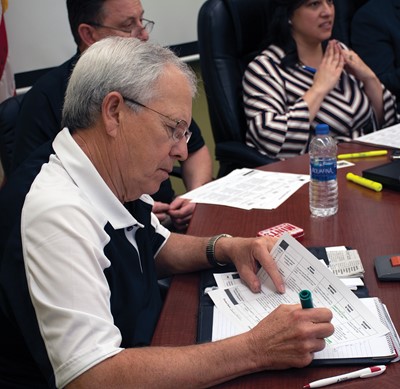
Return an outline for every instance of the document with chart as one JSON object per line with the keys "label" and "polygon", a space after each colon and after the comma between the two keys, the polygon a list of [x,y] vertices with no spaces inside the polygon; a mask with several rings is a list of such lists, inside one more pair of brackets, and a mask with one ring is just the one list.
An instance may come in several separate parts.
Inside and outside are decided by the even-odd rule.
{"label": "document with chart", "polygon": [[262,284],[261,293],[252,293],[248,287],[242,283],[237,273],[217,274],[216,278],[218,287],[208,292],[218,311],[219,321],[216,325],[222,333],[213,337],[214,340],[249,330],[281,304],[288,304],[299,303],[299,292],[304,289],[311,290],[314,307],[326,307],[332,310],[333,316],[332,324],[336,327],[333,335],[326,339],[327,347],[321,353],[316,353],[315,358],[323,360],[357,358],[370,358],[378,355],[391,360],[397,355],[385,321],[376,315],[351,292],[348,287],[303,246],[289,234],[285,234],[279,240],[271,252],[285,281],[286,290],[284,294],[277,293],[271,279],[265,271],[261,268],[258,274]]}
{"label": "document with chart", "polygon": [[200,203],[214,204],[234,207],[244,209],[275,209],[290,197],[294,193],[305,184],[309,182],[309,175],[305,175],[288,173],[270,172],[254,169],[243,168],[235,170],[229,174],[184,194],[179,197],[189,199],[193,202]]}

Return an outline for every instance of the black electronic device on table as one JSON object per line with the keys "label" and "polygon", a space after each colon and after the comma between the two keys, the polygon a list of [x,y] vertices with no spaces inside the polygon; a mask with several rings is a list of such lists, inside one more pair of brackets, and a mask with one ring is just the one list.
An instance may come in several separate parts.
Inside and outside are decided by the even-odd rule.
{"label": "black electronic device on table", "polygon": [[392,151],[391,156],[390,155],[391,160],[399,160],[400,158],[400,149],[396,149]]}
{"label": "black electronic device on table", "polygon": [[400,254],[395,254],[391,255],[380,256],[375,258],[375,268],[378,279],[382,281],[400,281]]}
{"label": "black electronic device on table", "polygon": [[400,190],[400,160],[398,159],[383,165],[377,166],[369,169],[363,170],[362,175],[366,178],[378,182],[382,184],[384,188],[386,187],[397,190]]}

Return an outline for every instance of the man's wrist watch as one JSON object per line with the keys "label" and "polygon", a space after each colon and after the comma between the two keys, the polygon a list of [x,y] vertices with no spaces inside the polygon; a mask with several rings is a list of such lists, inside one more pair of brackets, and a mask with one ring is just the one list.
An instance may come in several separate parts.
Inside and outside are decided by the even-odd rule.
{"label": "man's wrist watch", "polygon": [[226,263],[222,263],[218,262],[215,256],[215,246],[217,241],[221,238],[225,237],[232,238],[232,236],[228,234],[220,234],[215,236],[211,237],[207,244],[206,249],[206,255],[207,259],[211,266],[215,267],[220,266],[220,267],[228,265]]}

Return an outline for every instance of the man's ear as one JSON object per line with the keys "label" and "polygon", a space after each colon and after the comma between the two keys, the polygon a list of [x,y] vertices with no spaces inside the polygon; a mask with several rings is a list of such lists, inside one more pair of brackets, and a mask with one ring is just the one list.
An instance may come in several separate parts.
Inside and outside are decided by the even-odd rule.
{"label": "man's ear", "polygon": [[113,137],[116,137],[120,128],[120,122],[123,115],[121,115],[124,102],[122,96],[117,92],[111,92],[103,98],[102,109],[102,116],[104,124],[107,134]]}
{"label": "man's ear", "polygon": [[85,49],[89,47],[94,43],[99,40],[97,36],[97,33],[95,27],[85,23],[81,23],[78,27],[78,32],[81,39],[83,45]]}

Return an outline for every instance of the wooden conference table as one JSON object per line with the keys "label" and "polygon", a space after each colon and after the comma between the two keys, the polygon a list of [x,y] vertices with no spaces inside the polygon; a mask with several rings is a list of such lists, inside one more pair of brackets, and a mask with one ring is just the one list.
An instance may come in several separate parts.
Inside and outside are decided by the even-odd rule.
{"label": "wooden conference table", "polygon": [[[370,295],[380,297],[387,306],[396,327],[400,332],[400,282],[381,282],[375,277],[374,260],[376,256],[400,253],[400,192],[384,188],[382,192],[375,192],[346,180],[345,176],[348,171],[361,175],[362,170],[382,164],[389,160],[389,156],[352,159],[356,166],[338,169],[339,199],[339,209],[336,215],[326,218],[315,218],[310,215],[309,208],[308,185],[306,184],[275,210],[244,210],[222,206],[198,204],[187,233],[199,236],[210,236],[221,233],[226,233],[236,236],[255,236],[259,230],[284,222],[289,222],[304,228],[305,235],[301,242],[304,246],[328,246],[345,245],[357,249],[363,262],[365,273],[364,280]],[[163,345],[182,346],[196,343],[197,320],[199,296],[199,272],[174,277],[151,344],[157,346]],[[337,367],[310,367],[280,371],[267,371],[238,378],[217,387],[223,388],[254,388],[285,389],[300,388],[312,381],[334,375],[342,374],[362,367],[335,366]],[[384,374],[374,378],[353,380],[334,385],[339,389],[370,388],[381,387],[387,389],[400,388],[400,362],[390,364]],[[308,174],[308,154],[262,167],[263,170],[304,174]],[[347,153],[375,149],[374,147],[353,143],[339,144],[339,153]]]}

